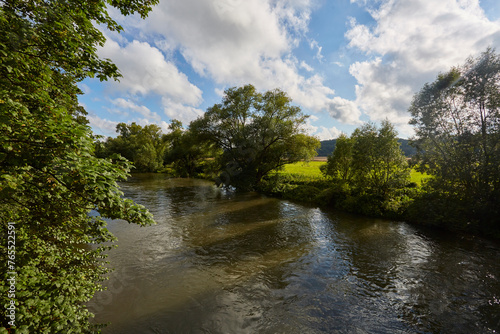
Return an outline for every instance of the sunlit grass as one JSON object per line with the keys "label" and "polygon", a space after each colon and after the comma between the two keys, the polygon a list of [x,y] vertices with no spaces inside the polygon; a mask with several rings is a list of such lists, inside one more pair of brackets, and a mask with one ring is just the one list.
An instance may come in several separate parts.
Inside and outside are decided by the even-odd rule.
{"label": "sunlit grass", "polygon": [[303,176],[312,177],[323,177],[323,176],[320,170],[320,166],[325,165],[327,162],[317,161],[312,161],[308,162],[299,162],[292,164],[287,164],[282,172],[282,173],[299,175]]}
{"label": "sunlit grass", "polygon": [[412,168],[411,171],[410,176],[410,180],[411,182],[415,182],[416,184],[421,185],[423,180],[430,178],[431,176],[425,173],[423,173],[419,172]]}
{"label": "sunlit grass", "polygon": [[[317,161],[312,161],[308,162],[299,162],[285,165],[285,169],[279,173],[292,175],[301,177],[305,177],[314,179],[323,178],[323,176],[320,170],[320,166],[325,165],[327,162]],[[410,181],[415,183],[421,185],[423,180],[432,177],[427,174],[416,171],[415,169],[411,169],[410,177]]]}

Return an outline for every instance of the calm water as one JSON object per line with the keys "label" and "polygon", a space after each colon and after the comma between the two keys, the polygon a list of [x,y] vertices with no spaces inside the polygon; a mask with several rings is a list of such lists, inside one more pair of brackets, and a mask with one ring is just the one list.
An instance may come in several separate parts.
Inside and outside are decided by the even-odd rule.
{"label": "calm water", "polygon": [[500,331],[500,247],[497,243],[424,230],[402,223],[347,215],[267,197],[255,193],[235,194],[216,188],[209,182],[198,180],[168,179],[161,175],[136,175],[122,187],[126,196],[146,205],[155,216],[158,225],[144,228],[118,221],[110,222],[109,227],[118,238],[118,248],[111,250],[108,260],[115,271],[106,283],[108,290],[97,294],[90,305],[98,322],[111,322],[104,333],[340,333],[495,333]]}

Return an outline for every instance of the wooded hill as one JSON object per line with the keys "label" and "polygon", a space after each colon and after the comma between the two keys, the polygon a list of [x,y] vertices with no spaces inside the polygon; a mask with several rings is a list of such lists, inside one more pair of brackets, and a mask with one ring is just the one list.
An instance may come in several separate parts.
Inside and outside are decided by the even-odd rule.
{"label": "wooded hill", "polygon": [[[321,141],[321,145],[319,149],[317,151],[317,156],[330,156],[335,148],[336,143],[336,139],[332,139],[330,140],[325,140]],[[409,144],[409,140],[399,138],[398,141],[403,152],[404,152],[405,156],[410,157],[416,154],[416,149]]]}

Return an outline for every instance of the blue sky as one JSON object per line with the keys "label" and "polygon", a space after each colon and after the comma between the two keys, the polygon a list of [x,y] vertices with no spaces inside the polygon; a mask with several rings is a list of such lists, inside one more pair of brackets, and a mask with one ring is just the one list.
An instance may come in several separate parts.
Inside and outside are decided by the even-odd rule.
{"label": "blue sky", "polygon": [[461,64],[470,56],[476,56],[490,46],[500,51],[500,0],[219,0],[161,0],[145,21],[135,16],[123,17],[113,9],[110,14],[125,28],[121,35],[103,30],[107,38],[106,44],[98,50],[98,54],[115,62],[123,76],[119,82],[101,82],[88,78],[79,85],[84,93],[79,102],[86,108],[92,129],[97,134],[116,137],[115,128],[118,122],[160,125],[166,134],[171,119],[179,119],[185,125],[203,114],[206,109],[221,101],[224,89],[249,83],[261,91],[277,88],[284,90],[309,117],[305,131],[323,140],[335,138],[342,132],[349,134],[366,121],[377,123],[387,118],[395,125],[401,137],[407,138],[413,134],[407,110],[415,93],[427,82],[433,81],[439,73]]}

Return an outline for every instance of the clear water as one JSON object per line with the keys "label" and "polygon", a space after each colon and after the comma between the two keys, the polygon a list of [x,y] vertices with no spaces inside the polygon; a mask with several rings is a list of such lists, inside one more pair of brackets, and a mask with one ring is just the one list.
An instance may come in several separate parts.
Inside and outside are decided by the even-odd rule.
{"label": "clear water", "polygon": [[214,187],[210,182],[190,179],[169,179],[161,175],[138,174],[122,185],[125,195],[148,207],[159,224],[149,227],[140,227],[120,221],[109,222],[109,228],[118,238],[118,247],[109,252],[110,265],[116,269],[105,284],[109,290],[97,294],[89,305],[99,323],[111,322],[104,333],[335,333],[495,333],[500,331],[500,244],[486,240],[421,229],[404,223],[355,216],[306,206],[253,193],[235,194]]}

